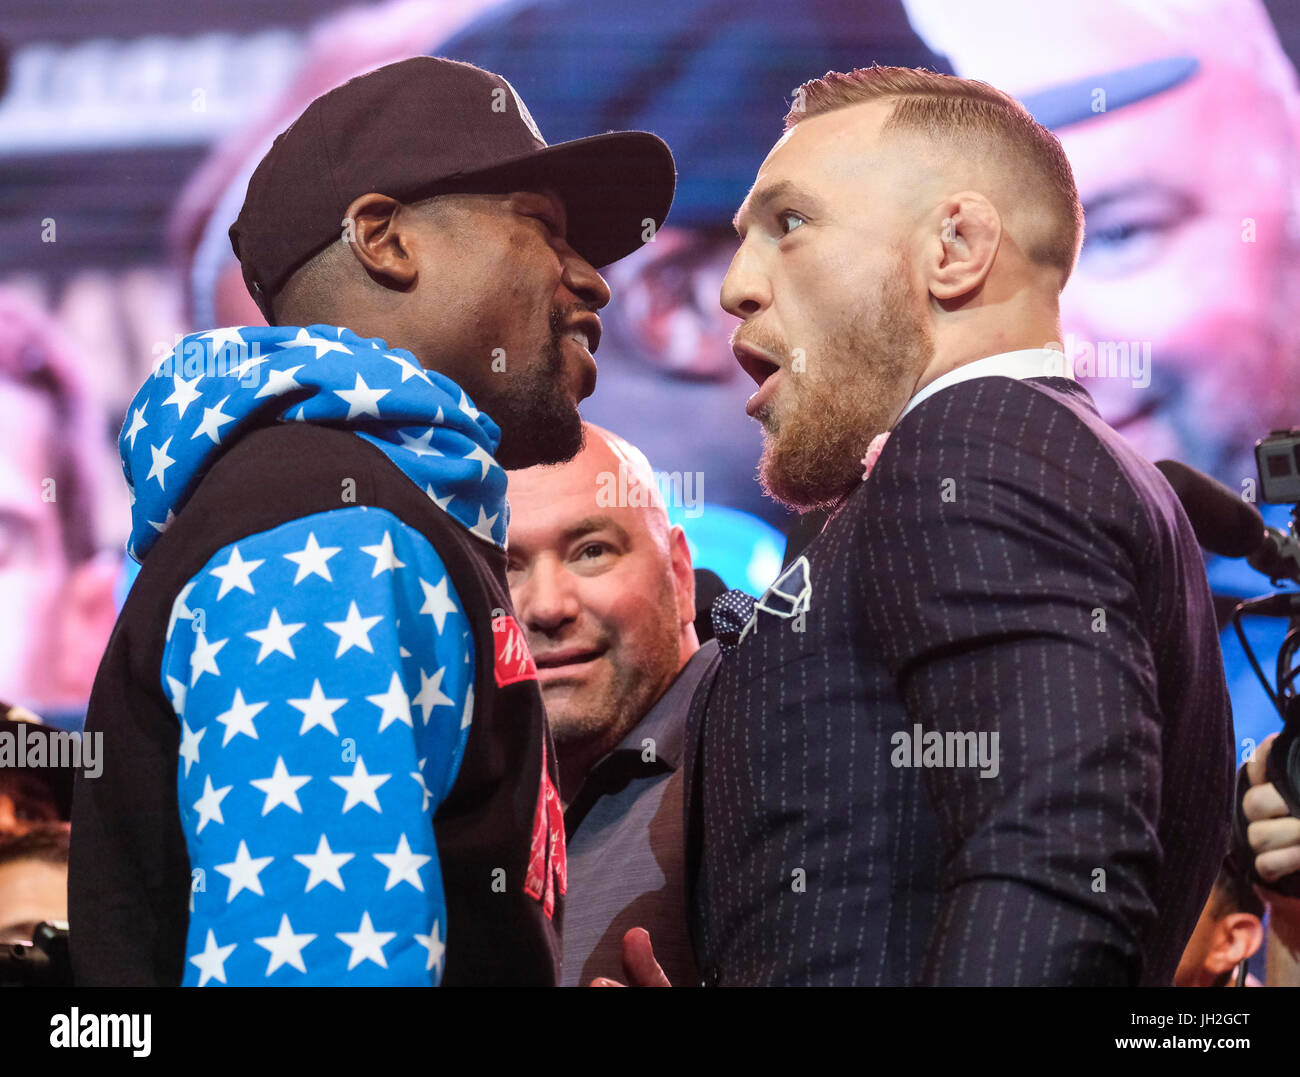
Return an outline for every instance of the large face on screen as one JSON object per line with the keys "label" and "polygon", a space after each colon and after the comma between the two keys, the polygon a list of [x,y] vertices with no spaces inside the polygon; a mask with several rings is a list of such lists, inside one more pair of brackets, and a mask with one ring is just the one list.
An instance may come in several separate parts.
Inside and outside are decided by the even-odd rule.
{"label": "large face on screen", "polygon": [[68,573],[57,510],[41,497],[43,478],[53,472],[48,447],[55,433],[54,415],[45,398],[0,378],[0,504],[0,700],[30,702],[49,700],[50,684],[58,664],[59,601]]}
{"label": "large face on screen", "polygon": [[[1295,352],[1298,336],[1291,311],[1300,264],[1300,248],[1287,231],[1293,182],[1293,132],[1280,96],[1237,74],[1204,62],[1199,72],[1183,84],[1143,102],[1063,128],[1058,133],[1071,162],[1085,210],[1087,235],[1078,266],[1062,297],[1063,328],[1079,357],[1127,342],[1130,352],[1129,375],[1083,377],[1104,415],[1151,458],[1174,457],[1210,471],[1235,486],[1253,473],[1249,447],[1272,427],[1300,421],[1300,367]],[[1138,349],[1151,358],[1145,373],[1131,358]]]}
{"label": "large face on screen", "polygon": [[[1031,102],[1049,88],[1074,87],[1083,119],[1052,121],[1073,168],[1086,219],[1086,238],[1077,267],[1062,296],[1063,331],[1079,372],[1105,416],[1151,458],[1174,457],[1213,473],[1235,487],[1254,475],[1253,441],[1274,427],[1300,422],[1300,329],[1292,314],[1300,273],[1300,217],[1296,217],[1300,107],[1294,67],[1281,50],[1267,11],[1259,0],[1204,0],[1172,5],[1133,0],[1096,0],[1088,4],[1042,4],[1040,0],[975,0],[959,7],[937,0],[906,0],[910,17],[964,76],[983,79]],[[1180,68],[1184,80],[1140,86],[1151,65]],[[1097,98],[1102,86],[1110,86],[1110,100]]]}
{"label": "large face on screen", "polygon": [[[67,389],[56,394],[13,381],[0,370],[0,699],[52,718],[55,712],[83,709],[115,618],[114,589],[119,561],[112,553],[96,556],[85,546],[93,540],[93,521],[86,518],[92,503],[76,494],[90,490],[98,473],[92,454],[103,450],[96,442],[99,425],[84,420]],[[11,295],[0,293],[0,359],[13,366],[15,341],[26,357],[46,354]],[[57,379],[43,366],[27,381],[48,385]],[[71,445],[85,452],[68,452]]]}

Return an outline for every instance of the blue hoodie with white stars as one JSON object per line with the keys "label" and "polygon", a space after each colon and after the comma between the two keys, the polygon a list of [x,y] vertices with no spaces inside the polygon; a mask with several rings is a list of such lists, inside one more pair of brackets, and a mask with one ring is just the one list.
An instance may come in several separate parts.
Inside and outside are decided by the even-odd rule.
{"label": "blue hoodie with white stars", "polygon": [[[428,538],[383,509],[352,504],[341,490],[339,508],[291,521],[224,546],[187,582],[172,607],[159,679],[182,730],[175,780],[193,876],[184,984],[438,984],[448,924],[432,818],[457,777],[473,711],[474,645],[462,602]],[[131,556],[143,559],[218,457],[240,434],[277,422],[305,422],[350,430],[384,452],[434,503],[481,541],[504,547],[508,515],[505,474],[493,459],[500,431],[450,379],[422,367],[412,354],[336,326],[227,328],[185,337],[158,365],[129,407],[119,444],[132,504]]]}

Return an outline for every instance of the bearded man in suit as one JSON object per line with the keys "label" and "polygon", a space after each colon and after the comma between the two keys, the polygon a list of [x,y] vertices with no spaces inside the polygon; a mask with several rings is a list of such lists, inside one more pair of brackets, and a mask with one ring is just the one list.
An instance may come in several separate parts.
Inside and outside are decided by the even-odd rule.
{"label": "bearded man in suit", "polygon": [[768,494],[797,509],[830,509],[829,524],[751,609],[737,593],[719,600],[714,619],[723,653],[691,711],[687,764],[688,888],[695,945],[706,984],[1169,984],[1225,852],[1233,765],[1230,711],[1203,562],[1188,522],[1165,480],[1102,420],[1062,354],[1058,302],[1082,242],[1082,211],[1060,143],[1012,99],[986,84],[911,69],[875,67],[805,83],[735,222],[741,243],[722,287],[722,305],[741,322],[732,341],[737,360],[760,386],[746,408],[765,428],[761,478]]}

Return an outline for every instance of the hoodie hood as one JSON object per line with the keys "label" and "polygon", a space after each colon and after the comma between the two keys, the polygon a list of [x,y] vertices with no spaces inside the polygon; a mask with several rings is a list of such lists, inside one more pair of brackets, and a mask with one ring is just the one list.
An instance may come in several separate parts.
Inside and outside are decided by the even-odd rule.
{"label": "hoodie hood", "polygon": [[131,402],[118,444],[131,503],[132,525],[128,553],[140,562],[186,503],[204,474],[236,440],[255,429],[279,422],[305,422],[352,430],[379,448],[446,513],[479,538],[504,548],[508,518],[506,474],[494,460],[501,431],[450,378],[422,367],[412,353],[333,325],[226,328],[186,336],[162,359]]}

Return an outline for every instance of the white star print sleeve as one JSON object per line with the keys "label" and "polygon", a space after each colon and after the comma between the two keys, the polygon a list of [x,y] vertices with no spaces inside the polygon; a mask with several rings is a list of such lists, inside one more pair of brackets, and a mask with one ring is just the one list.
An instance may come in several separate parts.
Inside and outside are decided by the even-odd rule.
{"label": "white star print sleeve", "polygon": [[177,775],[180,812],[192,868],[192,897],[184,980],[185,985],[438,984],[448,927],[432,817],[456,778],[469,728],[475,659],[469,623],[440,559],[426,538],[384,510],[357,506],[303,518],[224,547],[189,581],[174,603],[160,679],[182,726]]}

